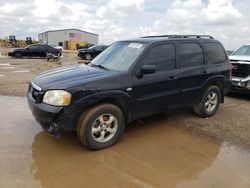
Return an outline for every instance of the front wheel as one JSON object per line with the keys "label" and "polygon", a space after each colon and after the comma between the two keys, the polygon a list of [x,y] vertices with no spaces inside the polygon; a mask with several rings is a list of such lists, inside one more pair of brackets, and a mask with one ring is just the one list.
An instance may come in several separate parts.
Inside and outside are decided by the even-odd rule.
{"label": "front wheel", "polygon": [[204,117],[209,117],[214,115],[217,111],[220,105],[221,99],[221,94],[220,89],[216,86],[210,86],[205,92],[202,97],[200,102],[195,106],[194,110],[199,116]]}
{"label": "front wheel", "polygon": [[77,127],[77,132],[79,140],[82,144],[90,149],[94,150],[98,150],[109,147],[113,145],[119,141],[124,131],[125,127],[125,123],[124,116],[121,110],[117,106],[110,104],[101,104],[90,109],[86,111],[80,116]]}

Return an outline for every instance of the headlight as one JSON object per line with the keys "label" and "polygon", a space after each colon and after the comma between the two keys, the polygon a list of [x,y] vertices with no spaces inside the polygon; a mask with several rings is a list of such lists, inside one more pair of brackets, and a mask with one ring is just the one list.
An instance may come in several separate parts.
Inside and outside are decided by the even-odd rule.
{"label": "headlight", "polygon": [[43,98],[43,103],[50,104],[48,105],[61,106],[66,106],[70,104],[71,100],[71,94],[69,92],[62,90],[51,90],[46,92]]}

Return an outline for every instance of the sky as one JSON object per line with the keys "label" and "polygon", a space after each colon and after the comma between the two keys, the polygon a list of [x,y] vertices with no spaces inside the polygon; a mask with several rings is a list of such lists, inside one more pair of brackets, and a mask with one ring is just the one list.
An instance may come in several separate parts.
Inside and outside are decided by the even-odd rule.
{"label": "sky", "polygon": [[243,44],[250,43],[250,16],[249,12],[250,4],[250,0],[0,0],[0,37],[3,38],[10,35],[15,35],[17,39],[25,39],[26,35],[37,39],[39,33],[49,30],[55,29],[74,28],[96,33],[99,34],[99,42],[109,44],[115,41],[120,40],[150,35],[173,34],[208,34],[221,41],[227,50],[233,50]]}

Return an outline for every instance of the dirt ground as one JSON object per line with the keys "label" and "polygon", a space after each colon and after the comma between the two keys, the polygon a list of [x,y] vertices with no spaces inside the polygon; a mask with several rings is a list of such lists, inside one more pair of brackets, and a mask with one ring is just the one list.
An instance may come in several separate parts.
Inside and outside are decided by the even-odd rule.
{"label": "dirt ground", "polygon": [[[91,151],[82,146],[78,140],[75,132],[66,132],[62,131],[60,139],[55,139],[47,134],[34,119],[28,107],[25,97],[20,97],[0,96],[0,188],[81,188],[85,187],[90,188],[101,188],[105,187],[112,188],[197,188],[250,188],[250,153],[238,147],[216,140],[212,138],[189,131],[183,125],[192,121],[196,122],[200,119],[185,111],[177,113],[163,114],[150,117],[134,122],[127,127],[123,136],[119,143],[112,147],[99,151]],[[228,110],[221,110],[219,114],[214,118],[213,122]],[[210,120],[207,120],[204,125],[208,125]]]}
{"label": "dirt ground", "polygon": [[[236,94],[225,97],[225,104],[222,104],[217,114],[213,117],[206,119],[199,118],[193,114],[192,109],[182,110],[178,110],[174,112],[171,112],[176,122],[180,123],[188,129],[203,135],[204,134],[211,136],[221,141],[225,141],[245,147],[249,149],[250,147],[250,95]],[[19,96],[25,96],[27,91],[29,81],[38,74],[42,72],[50,69],[74,64],[85,63],[85,62],[77,57],[76,52],[64,52],[62,58],[56,62],[48,62],[44,59],[15,59],[6,57],[4,58],[0,58],[0,95]]]}
{"label": "dirt ground", "polygon": [[68,66],[74,64],[85,63],[85,61],[78,58],[75,51],[71,51],[67,52],[64,52],[63,55],[58,61],[54,62],[50,61],[48,62],[44,59],[18,59],[7,57],[0,57],[0,95],[21,96],[25,96],[28,88],[28,84],[30,80],[38,74],[47,70],[64,66]]}

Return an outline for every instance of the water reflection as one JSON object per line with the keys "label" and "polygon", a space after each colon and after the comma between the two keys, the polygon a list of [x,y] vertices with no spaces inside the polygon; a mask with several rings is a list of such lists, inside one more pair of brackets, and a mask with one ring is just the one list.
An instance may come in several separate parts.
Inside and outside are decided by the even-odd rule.
{"label": "water reflection", "polygon": [[165,117],[164,115],[151,117],[132,124],[127,129],[120,143],[110,148],[96,152],[90,151],[80,145],[74,132],[63,132],[61,139],[54,139],[44,132],[34,120],[26,104],[26,99],[17,97],[5,97],[1,96],[0,117],[0,188],[11,187],[33,187],[45,187],[43,188],[68,187],[156,187],[250,187],[250,168],[249,153],[237,149],[223,144],[221,145],[208,138],[201,137],[182,129],[175,119],[172,115]]}

